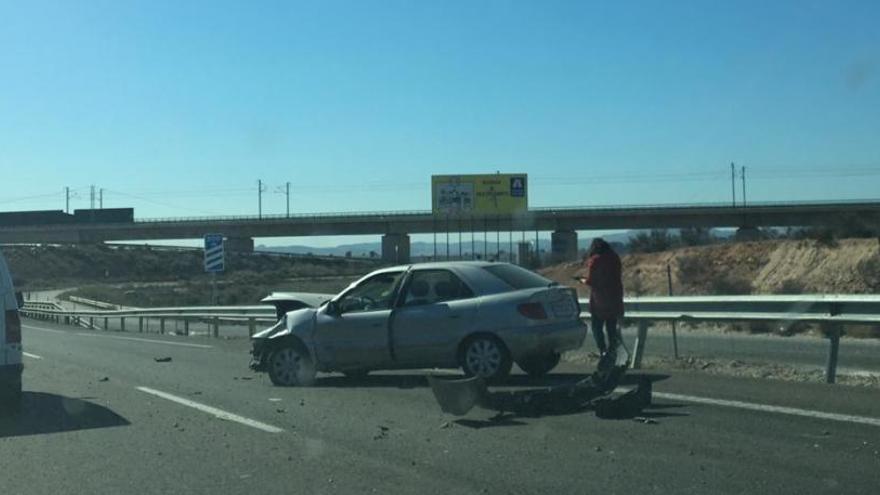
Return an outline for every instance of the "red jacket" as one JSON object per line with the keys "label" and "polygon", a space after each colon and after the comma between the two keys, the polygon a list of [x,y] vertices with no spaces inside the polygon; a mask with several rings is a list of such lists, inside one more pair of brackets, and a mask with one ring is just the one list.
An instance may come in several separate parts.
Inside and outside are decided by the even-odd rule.
{"label": "red jacket", "polygon": [[617,319],[624,315],[622,272],[620,257],[613,251],[591,256],[587,262],[588,274],[585,282],[591,287],[590,304],[590,311],[592,315],[603,319]]}

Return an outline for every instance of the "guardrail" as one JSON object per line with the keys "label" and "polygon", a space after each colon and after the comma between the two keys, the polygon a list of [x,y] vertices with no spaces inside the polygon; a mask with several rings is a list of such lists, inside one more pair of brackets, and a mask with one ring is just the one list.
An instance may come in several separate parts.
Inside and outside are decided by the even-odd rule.
{"label": "guardrail", "polygon": [[[848,200],[775,201],[756,201],[744,205],[731,206],[729,202],[677,203],[632,204],[604,205],[541,206],[528,208],[530,213],[544,212],[588,210],[618,210],[651,211],[659,208],[680,209],[724,208],[740,210],[767,208],[840,206],[867,205],[880,205],[880,199],[852,199]],[[236,215],[142,218],[134,219],[135,223],[164,223],[201,221],[212,222],[263,220],[267,221],[288,220],[296,220],[339,217],[379,217],[394,218],[412,216],[434,215],[433,210],[407,210],[389,211],[380,211],[309,212],[288,214]],[[450,215],[438,213],[436,218],[445,218]],[[477,215],[480,219],[484,216],[492,217],[508,215]]]}
{"label": "guardrail", "polygon": [[[880,295],[785,295],[781,296],[719,296],[626,298],[624,321],[637,322],[638,330],[630,365],[634,368],[640,368],[646,345],[649,325],[651,321],[689,322],[737,322],[816,323],[821,325],[830,342],[826,370],[826,382],[835,383],[840,339],[844,325],[880,324]],[[137,318],[139,331],[143,332],[145,319],[160,319],[160,332],[164,333],[166,319],[184,320],[184,334],[188,334],[189,321],[210,321],[213,325],[213,336],[217,336],[220,322],[248,323],[249,335],[254,334],[256,322],[272,322],[276,321],[274,308],[270,306],[225,306],[130,309],[120,310],[66,310],[53,303],[27,302],[21,312],[26,316],[79,325],[87,321],[87,326],[95,328],[95,318],[103,318],[105,329],[110,318],[119,318],[124,331],[126,318]],[[581,298],[582,318],[589,318],[589,301]]]}
{"label": "guardrail", "polygon": [[101,309],[112,310],[117,310],[121,309],[121,306],[114,304],[108,303],[101,301],[93,300],[76,296],[69,296],[67,299],[71,302],[85,305],[90,306]]}
{"label": "guardrail", "polygon": [[[825,377],[827,383],[835,383],[840,337],[846,325],[880,324],[880,296],[874,295],[832,295],[729,296],[659,297],[626,298],[624,320],[638,323],[638,331],[630,366],[639,369],[643,357],[649,323],[653,321],[688,322],[773,322],[785,324],[802,323],[815,323],[821,325],[829,341],[829,351],[826,364]],[[589,300],[580,300],[584,313],[588,314]]]}
{"label": "guardrail", "polygon": [[[126,331],[126,319],[137,318],[139,332],[143,332],[148,319],[158,319],[160,333],[165,334],[166,320],[182,320],[184,324],[183,335],[189,335],[189,325],[193,322],[206,321],[211,323],[213,336],[218,337],[220,323],[247,324],[249,336],[255,332],[257,322],[276,322],[275,309],[271,306],[219,306],[121,309],[113,310],[72,310],[64,309],[53,303],[45,303],[26,302],[21,312],[24,316],[36,319],[50,320],[59,323],[69,324],[91,328],[102,328],[96,322],[103,320],[103,328],[108,329],[110,319],[119,319],[121,331]],[[47,307],[46,304],[53,304],[55,307]]]}

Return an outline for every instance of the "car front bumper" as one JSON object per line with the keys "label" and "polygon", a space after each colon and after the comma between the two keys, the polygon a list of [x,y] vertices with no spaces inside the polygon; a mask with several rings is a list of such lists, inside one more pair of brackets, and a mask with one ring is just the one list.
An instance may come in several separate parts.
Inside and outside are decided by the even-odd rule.
{"label": "car front bumper", "polygon": [[262,372],[266,371],[266,343],[265,339],[252,339],[251,359],[249,364],[249,368],[254,371]]}

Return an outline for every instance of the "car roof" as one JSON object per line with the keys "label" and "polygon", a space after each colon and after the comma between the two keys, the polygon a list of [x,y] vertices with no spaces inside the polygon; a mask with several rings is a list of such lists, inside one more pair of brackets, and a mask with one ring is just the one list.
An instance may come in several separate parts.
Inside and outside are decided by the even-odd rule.
{"label": "car roof", "polygon": [[404,270],[409,268],[416,269],[437,269],[460,268],[478,268],[488,266],[509,263],[498,262],[476,261],[434,261],[430,262],[414,263],[390,267],[376,271],[391,271]]}

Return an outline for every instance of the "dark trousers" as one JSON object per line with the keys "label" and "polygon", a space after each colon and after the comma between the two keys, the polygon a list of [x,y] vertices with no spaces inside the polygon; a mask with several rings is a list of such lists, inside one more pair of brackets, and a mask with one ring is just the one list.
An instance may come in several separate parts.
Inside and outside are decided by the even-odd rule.
{"label": "dark trousers", "polygon": [[[600,353],[604,353],[609,349],[616,349],[620,338],[619,332],[616,319],[603,319],[593,315],[591,318],[591,329],[598,349]],[[606,341],[603,329],[607,330],[608,336],[608,346],[606,346]]]}

